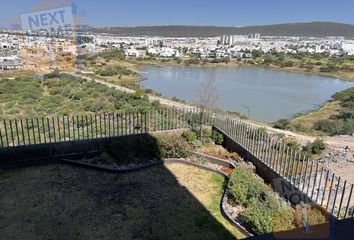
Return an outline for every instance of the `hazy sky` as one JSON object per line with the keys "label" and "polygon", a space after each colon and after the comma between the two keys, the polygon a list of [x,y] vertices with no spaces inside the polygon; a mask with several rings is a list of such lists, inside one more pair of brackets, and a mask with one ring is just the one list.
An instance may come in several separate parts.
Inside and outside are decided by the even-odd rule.
{"label": "hazy sky", "polygon": [[[127,26],[150,25],[204,25],[237,26],[256,25],[295,22],[324,21],[330,21],[354,24],[354,0],[212,0],[111,0],[75,0],[81,15],[89,25],[98,26]],[[22,13],[29,12],[35,4],[39,3],[44,0],[2,0],[0,10],[0,26],[8,26],[10,20],[15,18]]]}

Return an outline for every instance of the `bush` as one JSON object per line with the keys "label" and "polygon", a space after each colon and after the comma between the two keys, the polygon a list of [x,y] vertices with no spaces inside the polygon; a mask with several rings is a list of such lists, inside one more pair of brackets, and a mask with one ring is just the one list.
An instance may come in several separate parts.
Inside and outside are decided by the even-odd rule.
{"label": "bush", "polygon": [[223,134],[222,134],[219,132],[215,130],[213,130],[211,134],[211,137],[215,144],[220,145],[222,145],[224,141],[224,137]]}
{"label": "bush", "polygon": [[264,203],[254,203],[241,214],[240,217],[241,224],[253,233],[257,234],[261,234],[268,233],[272,232],[272,213],[271,209],[266,207]]}
{"label": "bush", "polygon": [[154,158],[161,159],[161,152],[158,145],[156,138],[150,135],[141,135],[139,136],[128,136],[116,139],[112,141],[107,150],[107,152],[119,162],[128,164],[140,159],[149,159],[149,160]]}
{"label": "bush", "polygon": [[229,192],[231,204],[234,203],[246,207],[246,210],[240,214],[240,222],[250,231],[257,234],[262,234],[277,231],[289,230],[294,228],[293,222],[294,216],[294,212],[290,206],[290,205],[285,202],[276,194],[269,189],[253,174],[252,170],[238,165],[230,176],[229,185]]}
{"label": "bush", "polygon": [[274,123],[273,127],[278,129],[282,129],[284,130],[288,128],[290,124],[290,121],[287,119],[281,119],[279,120],[275,123]]}
{"label": "bush", "polygon": [[336,119],[332,120],[322,120],[316,123],[315,124],[315,129],[318,130],[322,131],[330,135],[336,135],[345,134],[350,135],[354,133],[354,119],[349,119],[345,120],[341,119]]}
{"label": "bush", "polygon": [[301,145],[296,141],[291,140],[291,142],[290,140],[287,144],[287,146],[295,151],[300,151],[301,149]]}
{"label": "bush", "polygon": [[272,219],[273,227],[272,231],[275,232],[290,230],[296,228],[294,224],[294,212],[290,206],[285,203],[277,205],[277,210],[272,212],[274,213],[273,214]]}
{"label": "bush", "polygon": [[192,131],[186,131],[184,132],[183,132],[182,136],[183,136],[189,144],[191,142],[197,140],[197,136],[196,132]]}
{"label": "bush", "polygon": [[317,139],[312,143],[311,147],[313,155],[314,154],[319,154],[323,152],[324,149],[325,151],[326,145],[322,139]]}
{"label": "bush", "polygon": [[231,175],[229,182],[229,186],[230,200],[235,203],[247,207],[253,200],[257,201],[260,196],[264,195],[267,189],[266,189],[265,185],[254,176],[251,170],[244,167],[238,166],[240,167],[236,167]]}
{"label": "bush", "polygon": [[157,135],[156,137],[158,145],[160,150],[160,154],[161,158],[185,158],[189,156],[190,156],[190,147],[183,137],[182,136],[174,135]]}

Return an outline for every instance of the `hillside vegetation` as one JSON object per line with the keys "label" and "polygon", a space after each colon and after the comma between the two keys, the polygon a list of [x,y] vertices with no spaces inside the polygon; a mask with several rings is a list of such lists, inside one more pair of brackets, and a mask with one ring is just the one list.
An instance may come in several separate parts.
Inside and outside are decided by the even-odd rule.
{"label": "hillside vegetation", "polygon": [[147,96],[141,93],[133,94],[124,93],[96,82],[70,76],[63,74],[49,74],[42,79],[27,77],[21,77],[13,79],[2,79],[0,82],[0,114],[3,119],[10,119],[22,117],[26,118],[53,115],[82,114],[89,113],[117,112],[122,111],[137,111],[150,110],[158,107],[157,104],[154,105],[149,102]]}
{"label": "hillside vegetation", "polygon": [[261,35],[276,36],[309,36],[318,37],[333,36],[354,37],[354,25],[329,22],[311,22],[307,23],[291,23],[271,25],[257,26],[233,27],[207,26],[184,26],[180,25],[160,26],[148,26],[126,27],[95,28],[91,30],[96,33],[102,33],[117,34],[121,36],[151,36],[174,37],[213,37],[223,35],[246,35],[254,33],[260,33]]}
{"label": "hillside vegetation", "polygon": [[337,93],[332,96],[332,101],[329,102],[320,109],[310,114],[302,115],[291,120],[283,119],[277,121],[273,126],[280,129],[286,129],[294,131],[298,131],[307,133],[311,133],[319,135],[340,135],[347,134],[349,135],[354,134],[354,88],[351,88]]}

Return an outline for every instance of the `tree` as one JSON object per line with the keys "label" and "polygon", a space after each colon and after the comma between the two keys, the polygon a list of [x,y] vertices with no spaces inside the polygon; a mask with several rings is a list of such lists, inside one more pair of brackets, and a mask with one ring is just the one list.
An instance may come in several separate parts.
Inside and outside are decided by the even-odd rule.
{"label": "tree", "polygon": [[199,110],[199,131],[200,141],[204,140],[203,139],[203,125],[205,118],[206,113],[209,111],[215,110],[217,107],[218,93],[217,88],[215,84],[215,79],[211,78],[201,84],[197,90],[197,100],[196,105],[198,106]]}

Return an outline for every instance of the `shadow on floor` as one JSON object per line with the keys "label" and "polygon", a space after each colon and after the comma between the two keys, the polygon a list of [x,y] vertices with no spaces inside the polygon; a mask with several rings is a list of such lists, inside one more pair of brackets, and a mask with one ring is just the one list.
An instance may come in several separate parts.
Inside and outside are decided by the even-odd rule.
{"label": "shadow on floor", "polygon": [[208,211],[185,187],[181,186],[174,175],[164,166],[157,166],[143,171],[121,175],[80,168],[62,164],[51,164],[51,165],[31,167],[10,171],[3,171],[0,175],[0,225],[1,239],[85,239],[179,239],[236,239],[233,235],[224,228]]}

